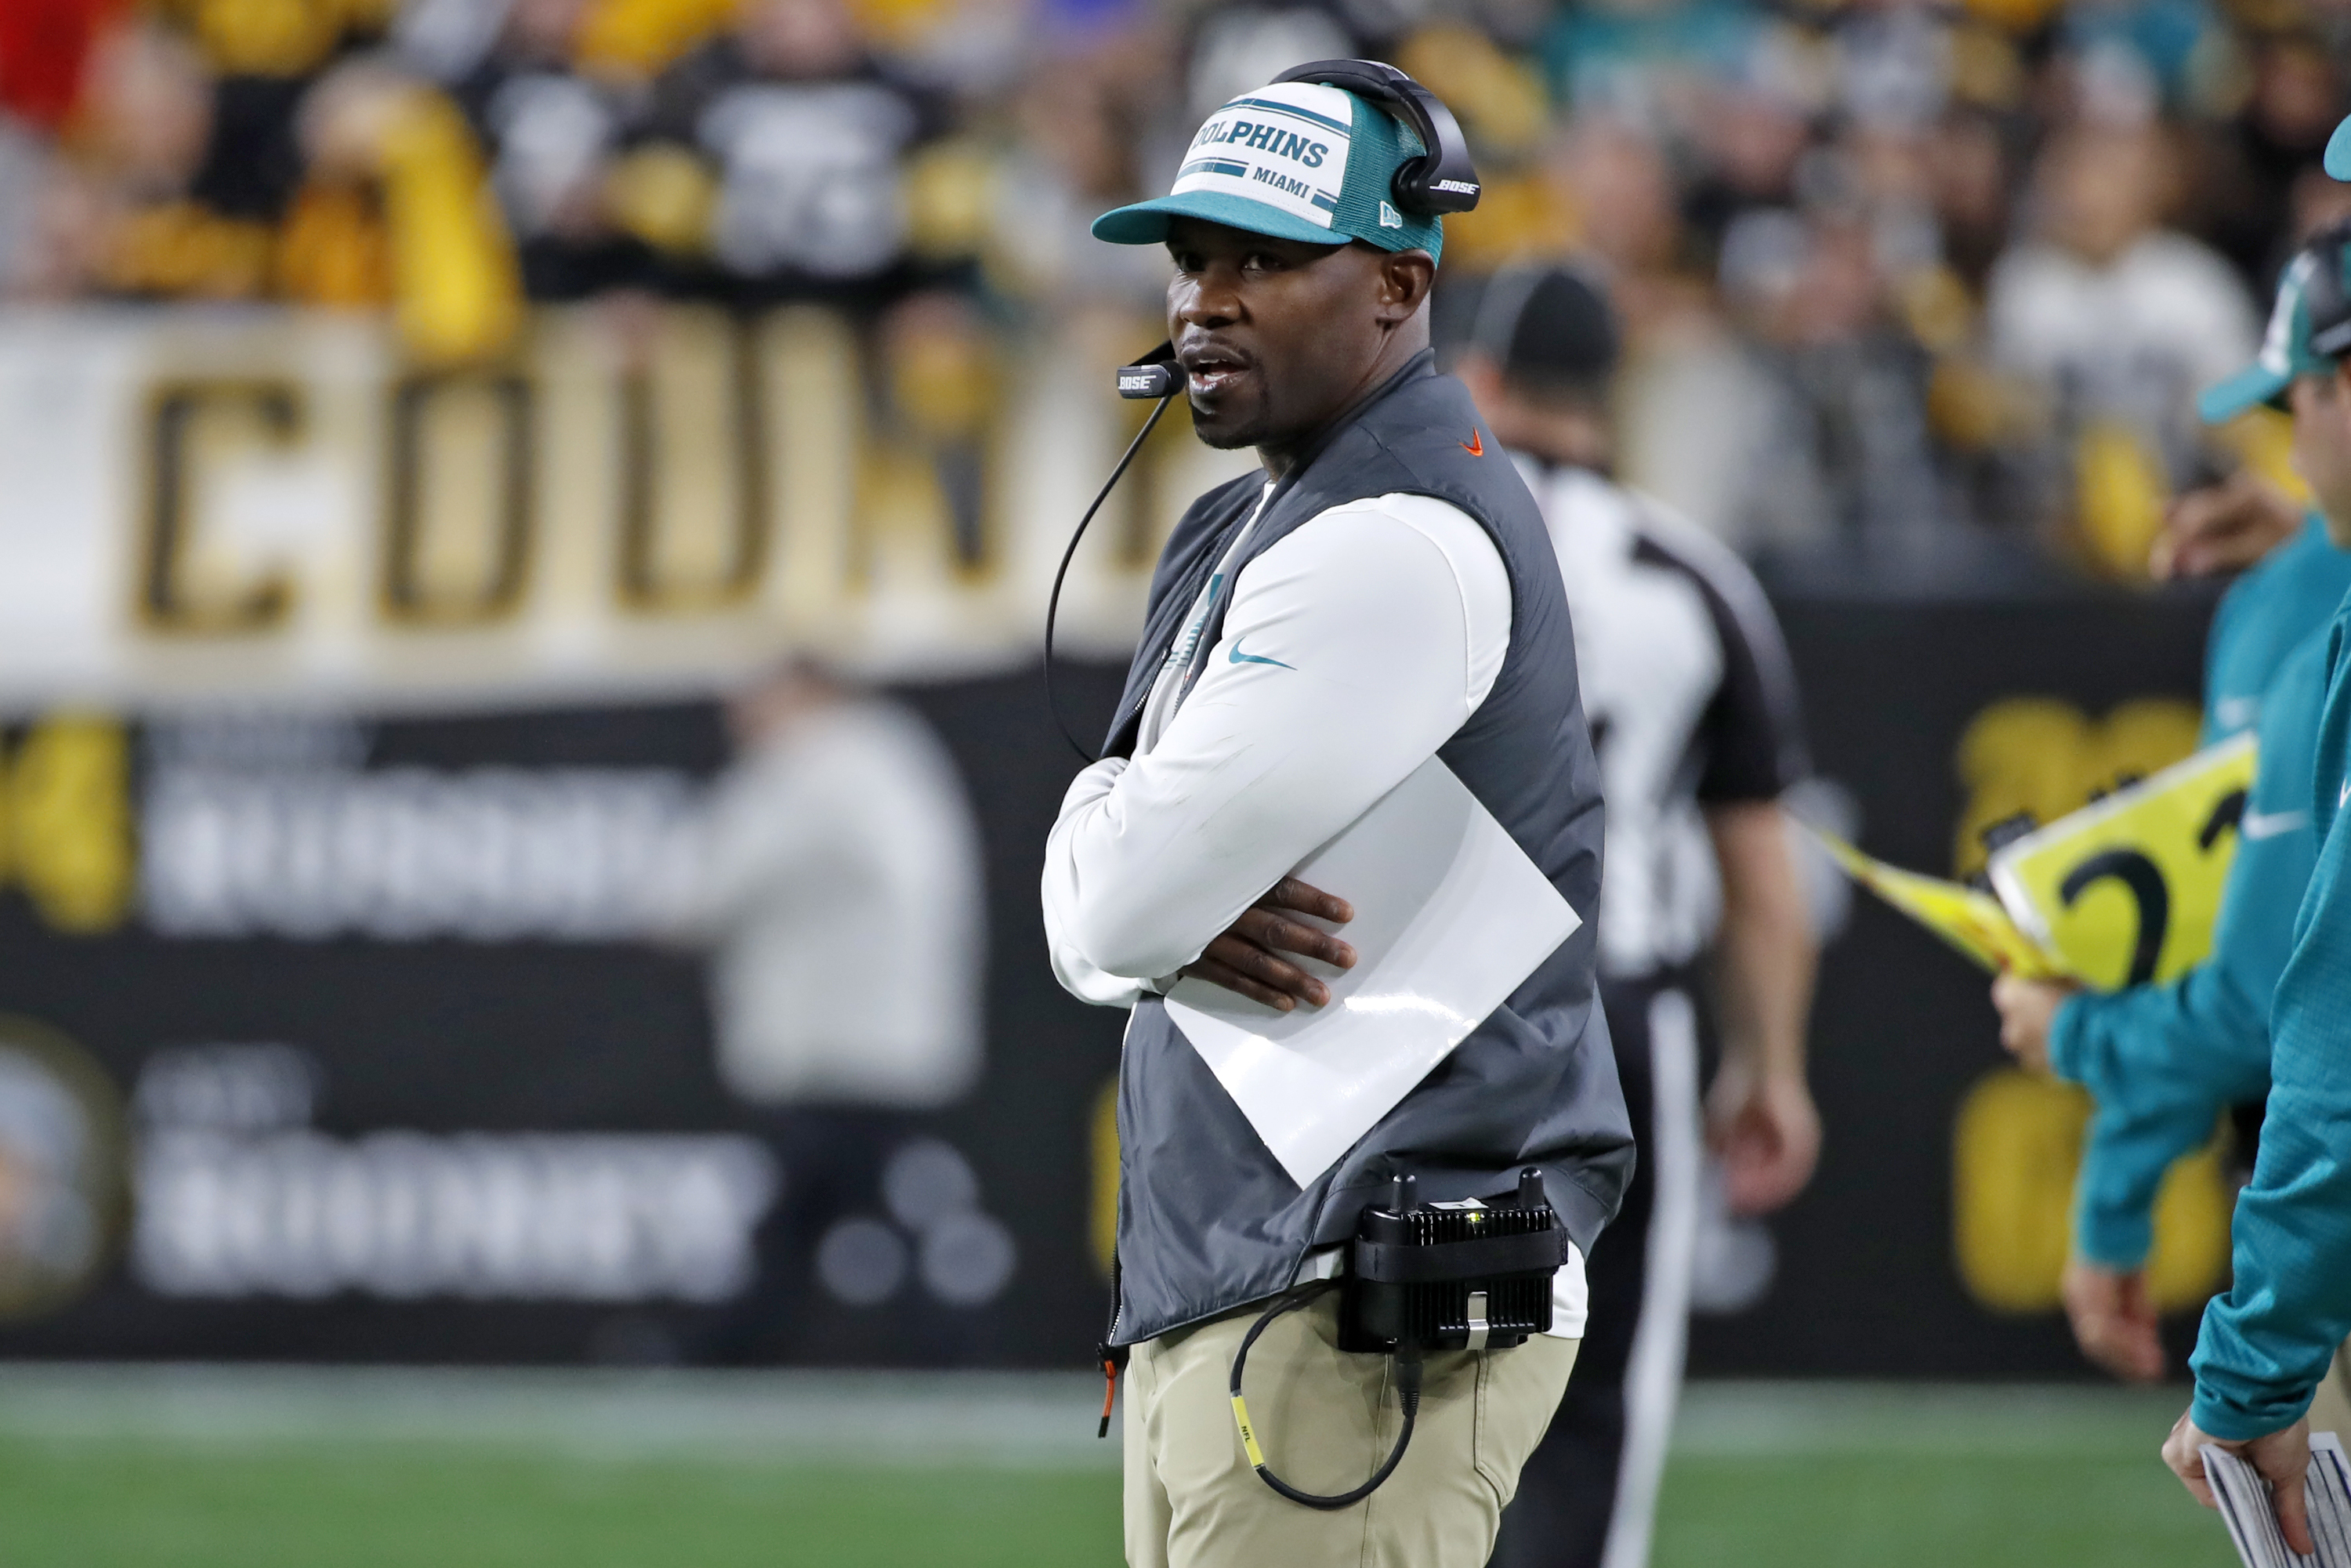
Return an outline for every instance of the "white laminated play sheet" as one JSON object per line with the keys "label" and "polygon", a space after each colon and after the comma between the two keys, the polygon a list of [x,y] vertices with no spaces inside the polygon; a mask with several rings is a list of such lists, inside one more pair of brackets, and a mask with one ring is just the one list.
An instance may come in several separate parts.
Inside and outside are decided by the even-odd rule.
{"label": "white laminated play sheet", "polygon": [[2305,1477],[2305,1492],[2316,1554],[2305,1556],[2289,1550],[2279,1529],[2265,1484],[2251,1465],[2225,1450],[2208,1445],[2201,1449],[2207,1478],[2212,1486],[2231,1538],[2246,1568],[2351,1568],[2351,1469],[2336,1433],[2317,1431],[2310,1437],[2311,1456]]}
{"label": "white laminated play sheet", "polygon": [[1168,1012],[1293,1180],[1304,1187],[1335,1162],[1483,1020],[1581,925],[1581,917],[1448,768],[1433,758],[1298,867],[1292,874],[1352,904],[1356,919],[1338,932],[1358,953],[1352,971],[1299,958],[1330,987],[1331,1002],[1284,1013],[1196,978],[1181,979],[1167,994]]}

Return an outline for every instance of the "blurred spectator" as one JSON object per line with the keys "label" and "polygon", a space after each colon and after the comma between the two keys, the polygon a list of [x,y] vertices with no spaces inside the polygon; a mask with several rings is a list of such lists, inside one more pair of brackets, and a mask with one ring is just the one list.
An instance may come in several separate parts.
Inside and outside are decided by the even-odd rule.
{"label": "blurred spectator", "polygon": [[157,16],[122,25],[88,52],[65,135],[53,153],[23,152],[22,132],[0,136],[0,183],[24,192],[0,226],[0,276],[14,297],[54,299],[85,292],[152,299],[277,299],[339,308],[391,308],[407,351],[421,365],[446,364],[499,352],[518,325],[520,295],[504,228],[483,209],[481,162],[463,120],[439,93],[351,46],[373,40],[382,19],[370,5],[309,3],[259,9],[215,0],[155,6]]}
{"label": "blurred spectator", "polygon": [[1989,283],[1991,269],[2009,241],[2011,162],[1998,120],[1986,112],[1960,108],[1950,112],[1926,143],[1927,162],[1943,260],[1969,290],[1979,297]]}
{"label": "blurred spectator", "polygon": [[982,935],[977,834],[954,764],[923,720],[896,704],[859,693],[815,664],[798,661],[770,673],[736,699],[727,715],[739,756],[713,797],[700,862],[681,897],[679,934],[708,948],[720,1077],[737,1097],[757,1105],[831,1103],[904,1110],[937,1108],[962,1095],[980,1068],[979,961]]}
{"label": "blurred spectator", "polygon": [[1677,310],[1703,305],[1703,279],[1689,269],[1672,162],[1656,136],[1636,120],[1614,115],[1591,115],[1577,120],[1556,148],[1552,168],[1577,217],[1582,246],[1610,269],[1614,294],[1635,337],[1655,329]]}
{"label": "blurred spectator", "polygon": [[1876,234],[1858,207],[1805,214],[1769,210],[1747,214],[1726,236],[1720,279],[1761,378],[1752,386],[1746,479],[1724,532],[1746,545],[1815,542],[1829,531],[1855,535],[1871,528],[1932,528],[1944,509],[1927,419],[1928,357],[1891,316]]}
{"label": "blurred spectator", "polygon": [[486,172],[463,115],[444,95],[373,60],[360,59],[329,72],[303,99],[299,127],[305,175],[283,225],[277,261],[279,292],[298,302],[333,307],[391,306],[410,354],[424,364],[446,364],[492,355],[504,347],[519,327],[519,281],[508,236],[485,196]]}
{"label": "blurred spectator", "polygon": [[[1158,313],[1169,273],[1165,252],[1147,247],[1104,245],[1091,238],[1090,223],[1102,212],[1141,197],[1140,124],[1133,85],[1102,65],[1055,60],[1035,69],[1014,100],[1015,140],[998,165],[987,222],[992,279],[1009,292],[1050,303],[1057,316],[1077,306],[1105,305],[1124,311]],[[1123,351],[1131,353],[1149,345],[1137,342]]]}
{"label": "blurred spectator", "polygon": [[201,163],[191,179],[188,193],[196,205],[225,220],[266,225],[279,221],[303,176],[303,159],[295,125],[310,83],[350,50],[380,38],[394,0],[287,0],[261,6],[240,0],[160,0],[153,12],[194,45],[211,76],[212,118]]}
{"label": "blurred spectator", "polygon": [[1796,201],[1799,167],[1813,142],[1812,121],[1813,108],[1799,53],[1802,47],[1782,33],[1773,33],[1751,51],[1747,69],[1714,92],[1698,132],[1704,162],[1686,189],[1683,213],[1706,257],[1719,258],[1725,233],[1735,220],[1749,211],[1792,206]]}
{"label": "blurred spectator", "polygon": [[639,233],[669,254],[684,281],[746,302],[791,298],[824,298],[870,307],[912,286],[904,170],[908,150],[944,129],[943,105],[882,70],[844,0],[744,0],[731,29],[673,67],[655,85],[644,138],[631,156],[628,178],[644,194],[626,204]]}
{"label": "blurred spectator", "polygon": [[727,712],[739,756],[716,787],[700,855],[683,889],[676,934],[707,948],[719,1079],[755,1111],[784,1171],[783,1197],[761,1228],[759,1281],[725,1314],[704,1354],[731,1362],[818,1354],[824,1249],[872,1228],[893,1155],[926,1127],[925,1115],[961,1098],[981,1070],[982,877],[977,828],[954,764],[924,720],[894,703],[858,693],[814,664],[796,662],[771,672],[737,697]]}
{"label": "blurred spectator", "polygon": [[2302,238],[2294,230],[2294,186],[2304,175],[2313,174],[2340,111],[2344,90],[2341,72],[2316,36],[2298,31],[2259,37],[2251,45],[2248,89],[2242,109],[2197,140],[2192,211],[2213,243],[2236,267],[2246,286],[2264,295],[2273,287],[2277,268]]}
{"label": "blurred spectator", "polygon": [[2069,517],[2078,546],[2106,570],[2134,574],[2142,569],[2170,493],[2196,480],[2207,453],[2193,409],[2194,394],[2243,362],[2253,350],[2259,327],[2244,288],[2224,260],[2208,246],[2159,225],[2173,167],[2158,131],[2080,126],[2052,139],[2034,172],[2040,232],[2013,245],[1994,269],[1988,305],[1991,350],[2000,366],[2022,379],[2050,412],[2042,426],[2052,439],[2040,453],[2043,503],[2053,517]]}
{"label": "blurred spectator", "polygon": [[[624,83],[574,69],[591,0],[515,0],[505,7],[503,25],[452,89],[491,157],[491,179],[518,251],[526,289],[536,299],[570,299],[643,280],[652,259],[643,243],[618,231],[611,220],[606,195],[613,155],[626,129],[629,109]],[[444,64],[455,64],[461,42],[454,38],[442,45]]]}
{"label": "blurred spectator", "polygon": [[1280,9],[1243,5],[1204,9],[1192,47],[1188,68],[1184,134],[1224,103],[1263,84],[1297,63],[1353,55],[1356,48],[1344,26],[1329,11],[1305,6]]}
{"label": "blurred spectator", "polygon": [[84,183],[84,191],[57,200],[65,222],[84,219],[92,226],[86,236],[57,242],[58,255],[87,257],[94,274],[89,282],[115,293],[238,298],[264,292],[270,270],[270,235],[266,223],[247,213],[221,210],[197,193],[198,174],[235,160],[215,159],[217,95],[203,57],[187,39],[151,25],[126,28],[108,39],[89,62],[81,165],[58,176]]}
{"label": "blurred spectator", "polygon": [[2126,116],[2133,120],[2160,105],[2177,105],[2210,96],[2214,39],[2221,18],[2207,0],[2073,0],[2064,9],[2061,33],[2085,80],[2085,92],[2116,108],[2126,99],[2145,105]]}

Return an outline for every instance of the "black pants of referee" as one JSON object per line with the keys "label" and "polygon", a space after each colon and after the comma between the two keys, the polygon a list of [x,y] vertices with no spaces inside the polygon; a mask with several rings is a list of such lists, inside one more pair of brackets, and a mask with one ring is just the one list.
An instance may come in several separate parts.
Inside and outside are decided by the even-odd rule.
{"label": "black pants of referee", "polygon": [[1541,1443],[1521,1470],[1518,1493],[1504,1513],[1491,1568],[1641,1568],[1647,1559],[1650,1524],[1681,1373],[1699,1166],[1697,1020],[1686,974],[1636,981],[1603,981],[1603,998],[1639,1157],[1622,1210],[1596,1242],[1585,1265],[1590,1295],[1587,1329],[1566,1393]]}

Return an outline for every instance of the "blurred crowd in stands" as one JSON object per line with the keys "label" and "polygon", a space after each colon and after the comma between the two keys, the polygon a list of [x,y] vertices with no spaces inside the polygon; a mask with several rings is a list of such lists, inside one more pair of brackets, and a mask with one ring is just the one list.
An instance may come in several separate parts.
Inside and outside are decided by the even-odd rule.
{"label": "blurred crowd in stands", "polygon": [[1437,318],[1440,344],[1466,335],[1485,278],[1525,256],[1580,254],[1609,280],[1635,347],[1621,412],[1626,472],[1745,549],[1952,531],[2006,536],[2105,576],[2140,575],[2167,498],[2241,466],[2283,475],[2283,428],[2260,417],[2212,433],[2197,424],[2192,394],[2253,352],[2275,270],[2300,236],[2351,207],[2317,165],[2346,100],[2351,6],[2340,0],[12,0],[0,9],[0,288],[9,299],[261,300],[393,309],[409,353],[428,365],[496,358],[521,329],[525,301],[591,301],[622,319],[666,297],[750,308],[816,301],[851,312],[919,416],[945,428],[978,420],[992,380],[971,367],[1055,345],[1112,362],[1152,342],[1165,258],[1087,237],[1096,212],[1165,186],[1200,116],[1297,61],[1346,54],[1394,60],[1455,107],[1488,181],[1482,206],[1449,222]]}

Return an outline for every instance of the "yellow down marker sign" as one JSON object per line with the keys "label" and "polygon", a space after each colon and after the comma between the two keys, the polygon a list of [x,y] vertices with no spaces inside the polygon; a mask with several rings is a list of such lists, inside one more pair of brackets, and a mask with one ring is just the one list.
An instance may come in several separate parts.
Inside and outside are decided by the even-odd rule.
{"label": "yellow down marker sign", "polygon": [[1812,828],[1814,836],[1850,877],[1989,971],[2007,970],[2032,978],[2054,978],[2064,972],[2011,918],[1997,898],[1970,885],[1903,870],[1871,857],[1833,834]]}
{"label": "yellow down marker sign", "polygon": [[2053,956],[2062,967],[2096,989],[2173,979],[2209,956],[2223,887],[2255,768],[2255,741],[2250,734],[2198,754],[2006,845],[1990,858],[1989,873],[2001,904],[2026,935]]}

